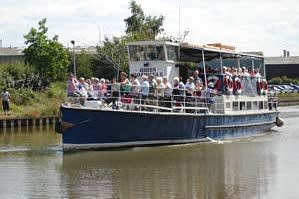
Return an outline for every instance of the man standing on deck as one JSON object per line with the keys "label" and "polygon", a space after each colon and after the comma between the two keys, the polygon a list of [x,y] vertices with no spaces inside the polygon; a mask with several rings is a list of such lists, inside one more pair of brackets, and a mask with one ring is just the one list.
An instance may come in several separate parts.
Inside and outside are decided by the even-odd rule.
{"label": "man standing on deck", "polygon": [[4,88],[2,94],[1,92],[2,105],[4,113],[4,115],[8,115],[9,113],[9,105],[10,95],[6,88]]}

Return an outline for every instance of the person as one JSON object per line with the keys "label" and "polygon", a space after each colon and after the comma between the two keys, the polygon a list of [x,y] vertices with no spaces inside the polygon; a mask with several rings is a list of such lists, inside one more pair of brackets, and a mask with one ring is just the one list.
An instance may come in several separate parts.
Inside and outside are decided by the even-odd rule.
{"label": "person", "polygon": [[171,97],[172,93],[172,86],[168,80],[168,78],[169,77],[165,76],[163,78],[163,83],[165,87],[164,90],[164,96],[167,97]]}
{"label": "person", "polygon": [[10,95],[6,88],[4,88],[2,94],[1,92],[2,105],[4,113],[4,115],[9,115],[9,111],[10,109],[9,105]]}
{"label": "person", "polygon": [[139,96],[140,88],[140,84],[139,80],[138,80],[136,75],[135,74],[131,74],[130,77],[132,85],[131,88],[131,95],[133,98],[137,98]]}
{"label": "person", "polygon": [[75,76],[71,73],[70,72],[67,82],[67,96],[70,97],[76,97],[80,96],[80,94],[78,90],[78,85],[79,83]]}
{"label": "person", "polygon": [[88,79],[84,82],[87,84],[85,84],[88,97],[88,98],[92,98],[94,95],[93,91],[93,87],[90,79]]}
{"label": "person", "polygon": [[202,79],[198,76],[200,76],[200,74],[199,70],[195,70],[193,74],[194,81],[194,83],[201,82],[202,82]]}
{"label": "person", "polygon": [[156,78],[157,86],[156,88],[157,96],[162,97],[164,96],[164,92],[165,86],[162,80],[162,77],[158,77]]}
{"label": "person", "polygon": [[149,95],[149,91],[150,87],[148,80],[148,76],[144,75],[142,77],[142,81],[141,85],[140,92],[142,96],[142,99],[144,99]]}
{"label": "person", "polygon": [[156,93],[157,82],[156,81],[154,75],[150,74],[149,77],[149,86],[150,84],[149,92],[151,97],[153,97]]}
{"label": "person", "polygon": [[[185,86],[186,92],[186,106],[193,106],[194,98],[193,100],[193,96],[192,98],[195,88],[194,80],[193,76],[190,76],[187,81]],[[185,111],[189,113],[193,112],[192,110],[188,109]]]}
{"label": "person", "polygon": [[194,78],[191,76],[190,76],[187,81],[185,86],[186,92],[186,96],[192,96],[195,88],[195,84],[192,82],[194,82]]}
{"label": "person", "polygon": [[79,80],[79,84],[77,86],[78,89],[81,97],[88,97],[87,91],[86,86],[87,88],[85,80],[83,77],[80,77]]}

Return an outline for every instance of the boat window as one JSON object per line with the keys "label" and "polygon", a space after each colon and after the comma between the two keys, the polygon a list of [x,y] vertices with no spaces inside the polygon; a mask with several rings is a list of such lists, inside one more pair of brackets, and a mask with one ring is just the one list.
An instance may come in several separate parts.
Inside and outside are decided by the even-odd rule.
{"label": "boat window", "polygon": [[[240,61],[240,68],[241,68],[243,73],[246,72],[251,73],[253,71],[253,67],[252,58],[247,56],[241,56]],[[243,70],[246,69],[246,71]]]}
{"label": "boat window", "polygon": [[233,109],[234,111],[238,111],[239,109],[239,102],[235,102],[237,101],[233,102]]}
{"label": "boat window", "polygon": [[264,101],[264,109],[268,109],[268,102],[266,101]]}
{"label": "boat window", "polygon": [[255,110],[257,110],[257,103],[258,105],[257,101],[254,101],[252,105],[252,109]]}
{"label": "boat window", "polygon": [[249,102],[246,102],[247,110],[251,110],[252,108],[252,106],[251,101],[247,101]]}
{"label": "boat window", "polygon": [[167,50],[168,60],[170,60],[177,61],[178,59],[178,46],[173,46],[169,45],[167,46]]}
{"label": "boat window", "polygon": [[161,60],[165,60],[165,55],[163,46],[156,46],[150,45],[148,46],[129,46],[129,50],[130,60],[133,61],[146,61]]}
{"label": "boat window", "polygon": [[226,68],[231,68],[229,69],[233,72],[239,72],[237,71],[238,69],[238,57],[236,55],[232,54],[228,54],[224,53],[223,55],[222,53],[222,60],[223,66],[228,67]]}
{"label": "boat window", "polygon": [[254,61],[254,70],[259,72],[263,77],[264,75],[264,59],[262,58],[255,58]]}
{"label": "boat window", "polygon": [[231,108],[231,103],[229,102],[226,103],[226,108],[230,108],[229,109]]}
{"label": "boat window", "polygon": [[241,102],[240,103],[240,110],[245,110],[245,102],[243,101]]}
{"label": "boat window", "polygon": [[220,54],[219,52],[205,51],[204,52],[205,63],[206,69],[206,73],[218,74],[221,73],[221,67]]}
{"label": "boat window", "polygon": [[263,109],[263,101],[259,101],[259,108],[260,110]]}

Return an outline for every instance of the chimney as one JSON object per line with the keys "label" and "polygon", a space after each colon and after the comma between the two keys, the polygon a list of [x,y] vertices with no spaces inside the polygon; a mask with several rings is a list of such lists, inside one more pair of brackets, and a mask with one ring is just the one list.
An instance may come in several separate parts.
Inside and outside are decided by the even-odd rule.
{"label": "chimney", "polygon": [[0,40],[0,48],[2,48],[2,40]]}
{"label": "chimney", "polygon": [[285,50],[283,50],[283,57],[286,57],[287,55],[287,51]]}
{"label": "chimney", "polygon": [[287,50],[286,56],[289,57],[290,56],[290,52],[288,51]]}

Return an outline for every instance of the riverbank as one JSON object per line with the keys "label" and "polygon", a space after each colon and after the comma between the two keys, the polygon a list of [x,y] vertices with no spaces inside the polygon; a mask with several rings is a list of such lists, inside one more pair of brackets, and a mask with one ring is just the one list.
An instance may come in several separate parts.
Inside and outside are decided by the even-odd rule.
{"label": "riverbank", "polygon": [[65,82],[55,82],[50,85],[46,90],[42,91],[33,91],[30,89],[9,89],[10,95],[11,93],[10,113],[7,117],[2,112],[0,116],[0,120],[14,119],[31,118],[54,117],[58,117],[59,108],[66,96],[65,87]]}
{"label": "riverbank", "polygon": [[[0,120],[7,120],[29,118],[35,118],[54,117],[58,117],[59,108],[61,104],[64,100],[66,96],[66,91],[65,93],[66,87],[65,82],[55,82],[50,85],[48,89],[39,92],[28,89],[17,89],[19,90],[10,89],[9,91],[11,94],[12,99],[11,102],[11,110],[10,115],[4,116],[3,111],[0,115]],[[278,95],[279,106],[286,106],[299,105],[299,93],[283,93]]]}
{"label": "riverbank", "polygon": [[288,106],[299,105],[299,93],[280,93],[282,94],[278,94],[279,107],[280,106]]}

